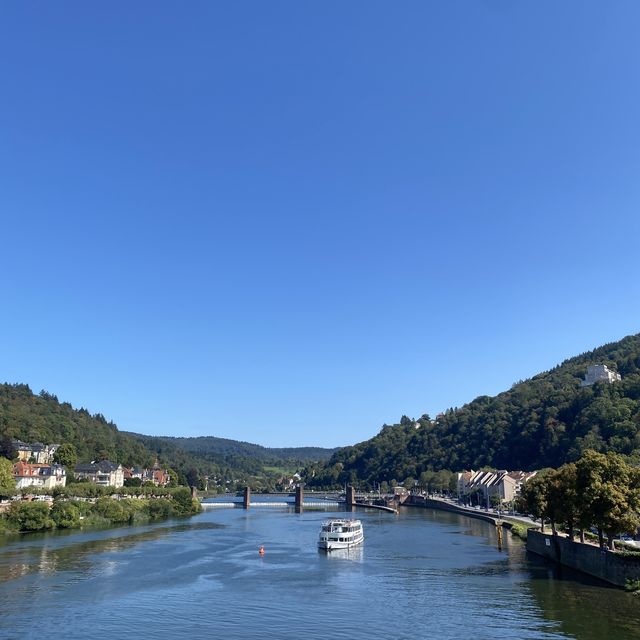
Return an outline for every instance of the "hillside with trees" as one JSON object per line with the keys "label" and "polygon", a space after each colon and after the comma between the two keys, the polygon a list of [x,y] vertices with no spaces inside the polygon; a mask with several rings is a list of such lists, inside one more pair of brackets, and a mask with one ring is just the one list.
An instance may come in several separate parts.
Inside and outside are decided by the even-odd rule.
{"label": "hillside with trees", "polygon": [[285,464],[298,466],[302,463],[327,460],[337,449],[313,447],[270,448],[246,442],[210,436],[192,437],[145,436],[138,434],[131,434],[142,441],[151,444],[155,450],[160,443],[175,447],[203,459],[218,463],[223,463],[233,459],[240,460],[250,459],[266,465],[278,465]]}
{"label": "hillside with trees", "polygon": [[[416,420],[403,416],[399,424],[383,426],[379,434],[367,441],[340,450],[324,465],[308,465],[306,476],[309,486],[332,486],[355,482],[370,486],[385,481],[418,478],[424,471],[475,469],[486,467],[529,470],[558,466],[577,460],[588,450],[619,453],[636,462],[640,461],[640,333],[567,360],[553,369],[513,385],[511,389],[493,397],[481,396],[461,408],[451,409],[431,420],[427,414]],[[600,382],[590,386],[581,387],[588,365],[603,364],[622,375],[622,380],[611,384]]]}
{"label": "hillside with trees", "polygon": [[[284,470],[292,473],[310,461],[327,459],[334,450],[309,448],[271,449],[243,442],[211,437],[192,438],[153,437],[121,431],[100,413],[92,414],[85,408],[75,409],[67,402],[60,402],[56,396],[43,390],[37,395],[25,384],[6,384],[0,384],[0,456],[13,457],[11,443],[13,439],[34,443],[71,445],[73,462],[83,463],[105,459],[131,467],[136,466],[151,467],[157,457],[161,465],[172,468],[177,474],[180,483],[203,487],[207,485],[205,478],[215,479],[211,486],[230,488],[249,482],[256,488],[274,489]],[[58,455],[64,457],[69,447],[60,448]],[[61,463],[68,465],[68,461],[61,459]]]}
{"label": "hillside with trees", "polygon": [[77,453],[77,462],[88,462],[92,460],[107,459],[129,466],[148,466],[153,464],[155,453],[147,448],[139,441],[119,431],[115,424],[100,414],[91,414],[85,408],[75,409],[67,402],[60,402],[56,396],[43,390],[37,395],[25,384],[6,384],[0,384],[0,438],[6,448],[8,441],[14,438],[26,442],[73,444]]}

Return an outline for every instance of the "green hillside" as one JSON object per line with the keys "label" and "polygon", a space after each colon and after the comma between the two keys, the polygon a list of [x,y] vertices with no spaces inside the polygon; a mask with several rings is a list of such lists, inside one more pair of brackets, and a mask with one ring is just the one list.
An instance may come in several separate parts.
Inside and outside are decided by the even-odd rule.
{"label": "green hillside", "polygon": [[74,445],[78,454],[78,462],[106,459],[128,466],[151,466],[157,455],[161,464],[170,467],[176,471],[182,484],[204,485],[204,477],[215,478],[217,486],[224,487],[249,483],[255,488],[274,489],[282,472],[292,473],[311,461],[326,460],[335,450],[316,448],[294,448],[270,449],[249,443],[213,437],[189,438],[155,437],[120,431],[114,423],[106,420],[101,414],[90,414],[85,408],[75,409],[67,402],[60,402],[56,396],[45,391],[35,395],[27,384],[0,384],[0,441],[6,443],[15,438],[26,442],[57,443],[69,443]]}
{"label": "green hillside", "polygon": [[[400,482],[409,477],[418,478],[423,471],[444,469],[457,470],[487,466],[511,469],[534,469],[558,465],[578,459],[586,449],[618,452],[640,462],[640,333],[570,359],[551,370],[514,385],[510,390],[493,397],[481,396],[460,408],[449,410],[432,421],[426,415],[416,421],[404,417],[399,424],[383,427],[380,433],[370,440],[339,450],[325,465],[310,465],[307,470],[307,481],[313,487],[352,481],[369,484],[395,479]],[[585,387],[579,386],[589,364],[604,364],[622,375],[622,380],[612,384],[600,383]]]}
{"label": "green hillside", "polygon": [[201,459],[221,464],[227,464],[231,460],[240,460],[249,459],[263,465],[279,466],[277,465],[299,466],[303,463],[326,460],[338,450],[315,447],[270,448],[246,442],[210,436],[196,437],[171,437],[165,436],[159,437],[145,436],[138,434],[130,434],[156,449],[162,444],[180,449]]}
{"label": "green hillside", "polygon": [[0,384],[0,439],[15,438],[26,442],[57,443],[72,443],[77,450],[79,463],[99,459],[108,459],[128,466],[153,464],[155,453],[145,448],[141,442],[120,432],[113,422],[109,422],[100,414],[91,415],[85,408],[75,409],[67,402],[60,403],[55,395],[42,391],[37,395],[25,384]]}

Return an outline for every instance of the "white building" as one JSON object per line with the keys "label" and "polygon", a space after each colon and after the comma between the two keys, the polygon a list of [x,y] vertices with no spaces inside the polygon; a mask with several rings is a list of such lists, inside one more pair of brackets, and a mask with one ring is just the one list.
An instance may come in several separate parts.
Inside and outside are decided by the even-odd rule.
{"label": "white building", "polygon": [[587,373],[584,380],[580,382],[582,387],[590,386],[598,382],[612,383],[621,380],[621,375],[616,372],[611,370],[605,365],[590,365],[587,369]]}
{"label": "white building", "polygon": [[103,486],[122,487],[124,483],[124,473],[122,465],[103,460],[97,463],[83,464],[78,464],[75,468],[75,479],[87,480],[98,485]]}
{"label": "white building", "polygon": [[64,487],[66,483],[66,473],[64,469],[61,465],[48,465],[36,463],[31,464],[20,461],[14,465],[14,476],[16,483],[16,488],[21,489],[29,487],[39,488],[51,490],[57,487]]}

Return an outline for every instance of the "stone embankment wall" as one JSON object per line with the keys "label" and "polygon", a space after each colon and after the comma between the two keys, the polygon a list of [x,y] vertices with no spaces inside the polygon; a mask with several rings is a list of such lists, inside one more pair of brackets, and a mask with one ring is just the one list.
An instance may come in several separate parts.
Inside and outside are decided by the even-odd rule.
{"label": "stone embankment wall", "polygon": [[594,545],[584,544],[562,537],[530,529],[527,536],[527,550],[564,565],[583,572],[619,586],[625,586],[627,579],[636,580],[640,579],[640,557],[633,557],[625,556],[615,552],[605,551]]}

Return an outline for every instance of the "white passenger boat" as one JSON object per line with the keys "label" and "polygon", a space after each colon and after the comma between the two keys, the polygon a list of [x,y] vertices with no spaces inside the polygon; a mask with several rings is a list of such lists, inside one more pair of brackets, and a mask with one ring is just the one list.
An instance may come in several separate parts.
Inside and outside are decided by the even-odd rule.
{"label": "white passenger boat", "polygon": [[335,549],[346,549],[360,544],[364,541],[364,536],[362,524],[360,520],[350,519],[332,519],[322,523],[321,529],[318,542],[318,547],[327,551]]}

